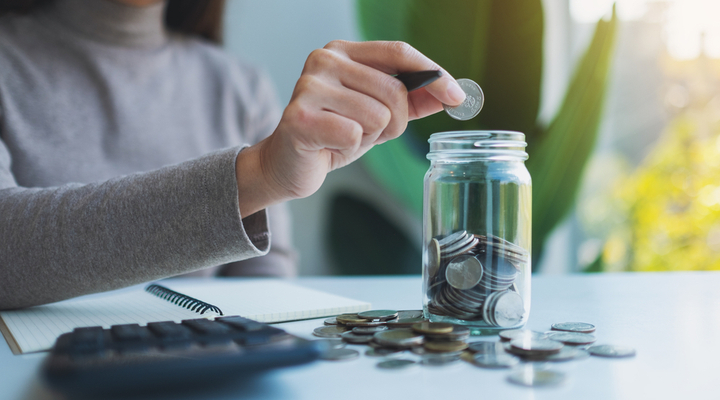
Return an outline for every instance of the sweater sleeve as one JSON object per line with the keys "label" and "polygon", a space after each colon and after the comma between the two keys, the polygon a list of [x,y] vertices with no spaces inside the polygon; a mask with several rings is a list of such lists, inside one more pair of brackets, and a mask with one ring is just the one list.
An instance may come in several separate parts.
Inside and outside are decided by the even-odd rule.
{"label": "sweater sleeve", "polygon": [[0,139],[0,309],[12,309],[53,302],[76,296],[113,289],[262,255],[268,252],[270,240],[266,213],[262,211],[244,218],[240,217],[235,172],[235,160],[240,148],[223,150],[189,161],[152,171],[130,175],[92,184],[70,184],[46,188],[25,188],[17,185],[11,171],[11,156]]}
{"label": "sweater sleeve", "polygon": [[[240,103],[250,105],[242,114],[240,120],[243,130],[247,135],[246,140],[250,143],[257,143],[272,134],[280,119],[282,111],[280,107],[272,81],[266,73],[253,67],[237,62],[231,74],[238,92],[241,96],[246,96]],[[245,260],[223,266],[219,271],[220,276],[293,276],[297,274],[297,262],[298,256],[292,244],[291,223],[291,216],[289,207],[286,202],[269,207],[267,211],[270,231],[272,235],[272,241],[268,254],[264,256]]]}

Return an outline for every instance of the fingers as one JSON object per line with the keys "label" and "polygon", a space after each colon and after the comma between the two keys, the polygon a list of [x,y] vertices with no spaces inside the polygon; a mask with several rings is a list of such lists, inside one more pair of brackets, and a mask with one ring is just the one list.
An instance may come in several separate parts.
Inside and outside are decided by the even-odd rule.
{"label": "fingers", "polygon": [[[411,46],[403,42],[361,42],[333,41],[326,46],[326,48],[346,54],[351,60],[389,74],[423,70],[442,70],[443,76],[423,89],[437,100],[433,103],[438,102],[455,106],[461,104],[465,98],[465,94],[449,73]],[[422,94],[415,95],[415,91],[410,97],[417,97],[419,101],[426,101],[429,99]]]}
{"label": "fingers", "polygon": [[[312,53],[305,65],[303,76],[317,76],[319,81],[329,83],[323,88],[314,84],[313,88],[318,92],[329,91],[321,95],[331,100],[326,106],[339,114],[353,119],[362,125],[366,134],[366,141],[371,138],[370,143],[383,142],[398,136],[404,131],[407,125],[408,112],[407,107],[407,92],[403,84],[392,76],[365,65],[355,62],[342,53],[326,49],[319,49]],[[385,124],[380,127],[376,126],[380,120]],[[333,90],[333,84],[337,84],[337,90]]]}

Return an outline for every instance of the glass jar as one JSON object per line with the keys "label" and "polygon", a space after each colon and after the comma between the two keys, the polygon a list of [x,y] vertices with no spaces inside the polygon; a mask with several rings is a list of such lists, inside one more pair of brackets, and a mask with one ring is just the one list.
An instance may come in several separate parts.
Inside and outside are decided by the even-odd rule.
{"label": "glass jar", "polygon": [[452,131],[432,134],[429,140],[430,150],[427,157],[432,163],[424,179],[423,262],[423,303],[425,317],[436,322],[446,322],[472,326],[474,334],[491,334],[501,330],[523,326],[527,320],[530,308],[531,246],[531,178],[523,162],[528,158],[524,133],[509,131]]}

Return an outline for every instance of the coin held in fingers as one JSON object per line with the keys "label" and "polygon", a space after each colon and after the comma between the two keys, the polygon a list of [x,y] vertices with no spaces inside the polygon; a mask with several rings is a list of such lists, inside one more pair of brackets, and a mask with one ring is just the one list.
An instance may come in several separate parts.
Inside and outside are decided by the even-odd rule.
{"label": "coin held in fingers", "polygon": [[466,94],[466,97],[462,104],[454,107],[444,104],[443,107],[446,113],[453,118],[457,120],[468,120],[473,118],[478,115],[484,104],[484,93],[478,84],[470,79],[463,78],[456,81]]}

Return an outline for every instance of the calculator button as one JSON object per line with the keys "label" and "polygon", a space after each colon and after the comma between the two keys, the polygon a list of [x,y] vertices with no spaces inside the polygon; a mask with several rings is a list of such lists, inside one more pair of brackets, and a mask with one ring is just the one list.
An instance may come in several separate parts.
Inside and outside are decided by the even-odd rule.
{"label": "calculator button", "polygon": [[142,327],[137,324],[127,324],[125,325],[115,325],[111,327],[111,333],[114,340],[124,342],[128,342],[139,341],[149,339],[153,337],[146,327]]}
{"label": "calculator button", "polygon": [[102,353],[105,349],[105,335],[102,327],[86,327],[82,328],[75,328],[73,331],[72,344],[71,344],[74,354],[81,356],[97,355]]}
{"label": "calculator button", "polygon": [[190,338],[192,335],[192,331],[186,327],[175,323],[170,321],[163,322],[158,322],[148,323],[147,327],[151,331],[156,335],[164,339],[179,339]]}
{"label": "calculator button", "polygon": [[183,320],[182,324],[190,328],[196,332],[206,335],[222,335],[234,332],[229,326],[220,323],[205,319],[193,319],[191,320]]}
{"label": "calculator button", "polygon": [[241,331],[246,332],[261,330],[267,327],[267,326],[261,323],[241,317],[237,316],[231,316],[229,317],[216,318],[216,321],[229,325],[236,329]]}

